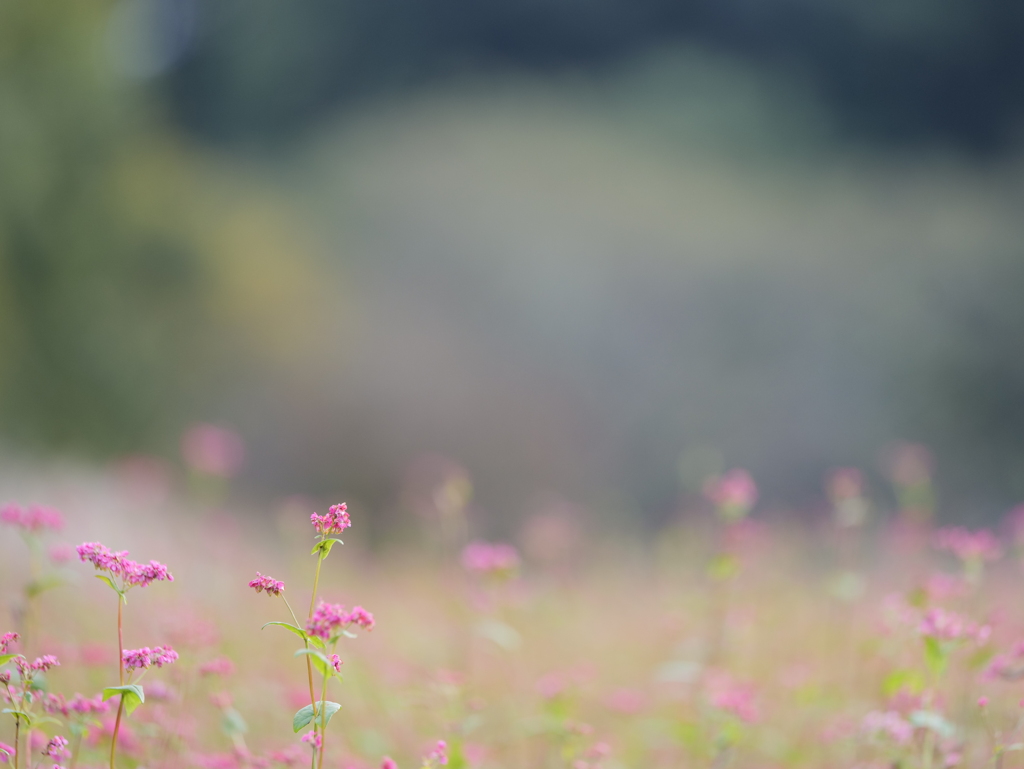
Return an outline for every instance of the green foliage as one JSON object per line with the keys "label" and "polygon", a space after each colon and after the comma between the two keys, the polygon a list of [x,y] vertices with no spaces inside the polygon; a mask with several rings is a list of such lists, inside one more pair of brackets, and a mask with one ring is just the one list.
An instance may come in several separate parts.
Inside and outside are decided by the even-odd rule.
{"label": "green foliage", "polygon": [[[296,712],[293,718],[293,732],[297,732],[312,722],[314,718],[314,713],[312,705],[307,705]],[[340,704],[330,701],[324,701],[324,724],[328,723],[335,713],[341,708]],[[317,721],[319,723],[322,717],[318,714]],[[317,705],[319,709],[320,704],[318,701]]]}
{"label": "green foliage", "polygon": [[142,686],[137,684],[128,684],[119,686],[105,688],[102,693],[104,701],[114,696],[121,695],[123,701],[126,714],[130,715],[137,707],[145,701],[144,692]]}

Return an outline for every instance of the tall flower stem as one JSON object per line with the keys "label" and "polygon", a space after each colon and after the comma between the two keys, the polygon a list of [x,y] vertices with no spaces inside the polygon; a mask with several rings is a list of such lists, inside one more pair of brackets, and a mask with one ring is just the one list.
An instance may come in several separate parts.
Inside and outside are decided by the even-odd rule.
{"label": "tall flower stem", "polygon": [[[319,578],[323,559],[323,550],[318,552],[317,564],[307,623],[312,620],[318,589]],[[316,726],[317,706],[312,680],[311,662],[307,654],[307,667],[310,678],[310,692],[313,699],[311,705],[313,710],[314,722],[314,727]],[[321,737],[320,756],[320,767],[322,768],[324,733],[326,724],[325,719],[321,726],[320,733]],[[321,704],[320,715],[323,716],[323,707]],[[326,689],[326,679],[324,685],[324,693]],[[308,649],[308,640],[306,645]]]}
{"label": "tall flower stem", "polygon": [[20,736],[20,716],[15,716],[15,735],[14,752],[14,765],[15,769],[19,769],[19,758]]}
{"label": "tall flower stem", "polygon": [[[316,699],[314,687],[311,661],[309,655],[305,655],[311,704],[315,712],[316,706]],[[295,614],[286,597],[282,593],[280,594],[288,609],[296,627],[300,627],[299,623]],[[305,648],[309,650],[309,644],[307,639],[303,639]],[[319,562],[318,564],[318,572],[319,570]]]}
{"label": "tall flower stem", "polygon": [[[118,651],[119,673],[119,685],[124,685],[124,665],[123,642],[123,605],[124,601],[123,596],[118,596]],[[119,698],[119,705],[111,740],[110,761],[109,763],[110,769],[115,769],[115,762],[117,739],[124,706],[124,693],[122,692]]]}

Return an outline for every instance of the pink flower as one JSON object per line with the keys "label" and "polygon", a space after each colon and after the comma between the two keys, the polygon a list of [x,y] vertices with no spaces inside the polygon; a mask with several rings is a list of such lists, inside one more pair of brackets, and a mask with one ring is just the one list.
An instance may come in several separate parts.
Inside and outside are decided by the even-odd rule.
{"label": "pink flower", "polygon": [[996,561],[1002,556],[1002,547],[991,531],[984,529],[972,532],[962,527],[949,527],[938,530],[935,535],[935,545],[938,549],[950,551],[961,561]]}
{"label": "pink flower", "polygon": [[7,763],[14,755],[14,748],[0,741],[0,761]]}
{"label": "pink flower", "polygon": [[326,640],[336,635],[342,629],[351,625],[356,625],[367,630],[372,630],[375,622],[372,614],[361,607],[357,606],[350,613],[346,611],[344,606],[340,604],[331,604],[321,601],[306,625],[306,633]]}
{"label": "pink flower", "polygon": [[56,509],[38,505],[30,505],[24,509],[12,502],[0,509],[0,522],[15,526],[33,534],[43,529],[58,531],[64,527],[64,521],[62,515]]}
{"label": "pink flower", "polygon": [[461,558],[463,567],[469,572],[486,575],[505,576],[511,575],[519,568],[520,560],[518,553],[513,546],[502,543],[490,543],[478,540],[470,543],[464,548]]}
{"label": "pink flower", "polygon": [[434,748],[425,757],[425,762],[435,762],[440,765],[447,765],[448,761],[446,740],[438,740]]}
{"label": "pink flower", "polygon": [[44,672],[55,666],[59,666],[61,664],[55,655],[45,655],[35,659],[31,664],[31,669],[34,671],[40,671]]}
{"label": "pink flower", "polygon": [[755,688],[751,685],[738,682],[726,673],[715,671],[709,674],[706,684],[708,698],[713,706],[734,715],[744,721],[754,723],[759,720],[760,716],[755,699]]}
{"label": "pink flower", "polygon": [[48,550],[48,554],[51,561],[60,564],[68,562],[74,557],[75,553],[74,547],[66,543],[53,544]]}
{"label": "pink flower", "polygon": [[340,673],[341,666],[343,662],[337,654],[332,654],[330,658],[329,658],[331,666],[333,667],[335,671]]}
{"label": "pink flower", "polygon": [[272,596],[276,596],[285,590],[285,585],[282,581],[276,580],[269,576],[263,575],[257,571],[256,578],[249,582],[248,586],[254,589],[259,593],[265,591]]}
{"label": "pink flower", "polygon": [[227,478],[233,477],[241,469],[245,455],[245,446],[240,436],[234,431],[213,425],[200,423],[192,425],[183,433],[181,441],[181,451],[186,463],[191,468],[202,473]]}
{"label": "pink flower", "polygon": [[232,661],[225,657],[220,657],[209,661],[200,666],[199,671],[202,676],[211,675],[226,676],[231,675],[234,671],[234,665]]}
{"label": "pink flower", "polygon": [[99,542],[87,542],[79,545],[76,549],[82,562],[91,562],[97,570],[104,571],[121,578],[126,588],[138,586],[144,587],[154,581],[174,581],[173,577],[169,572],[166,566],[156,561],[152,561],[148,564],[141,564],[129,559],[127,551],[113,552]]}
{"label": "pink flower", "polygon": [[157,646],[152,649],[145,647],[134,650],[124,650],[123,655],[123,660],[126,670],[130,672],[140,668],[148,668],[153,665],[159,668],[172,663],[178,659],[178,654],[170,647]]}
{"label": "pink flower", "polygon": [[105,713],[110,707],[110,703],[102,700],[102,694],[98,694],[90,699],[76,693],[72,699],[68,704],[68,708],[73,712],[83,715],[95,715]]}
{"label": "pink flower", "polygon": [[340,534],[351,525],[350,517],[347,511],[347,505],[343,503],[330,506],[328,514],[321,516],[314,512],[311,516],[311,522],[318,533],[326,537]]}
{"label": "pink flower", "polygon": [[70,757],[70,751],[67,750],[68,740],[60,735],[58,735],[51,738],[42,752],[45,756],[59,760]]}
{"label": "pink flower", "polygon": [[0,637],[0,654],[7,654],[9,646],[20,638],[19,634],[15,632],[9,632]]}
{"label": "pink flower", "polygon": [[716,506],[721,516],[727,520],[736,520],[745,516],[753,507],[757,500],[758,494],[756,485],[749,473],[741,469],[734,469],[716,478],[709,479],[704,486],[704,496]]}
{"label": "pink flower", "polygon": [[311,731],[303,735],[301,741],[312,745],[315,751],[322,746],[322,737],[320,733]]}
{"label": "pink flower", "polygon": [[861,725],[862,731],[872,736],[886,736],[901,746],[909,743],[913,735],[913,726],[898,713],[894,711],[873,711],[865,715]]}
{"label": "pink flower", "polygon": [[381,763],[380,769],[398,769],[398,765],[392,758],[388,756],[384,756]]}
{"label": "pink flower", "polygon": [[918,628],[920,634],[941,641],[952,641],[964,639],[969,639],[982,644],[987,640],[991,632],[991,628],[986,625],[980,626],[963,618],[955,613],[935,606],[927,611]]}

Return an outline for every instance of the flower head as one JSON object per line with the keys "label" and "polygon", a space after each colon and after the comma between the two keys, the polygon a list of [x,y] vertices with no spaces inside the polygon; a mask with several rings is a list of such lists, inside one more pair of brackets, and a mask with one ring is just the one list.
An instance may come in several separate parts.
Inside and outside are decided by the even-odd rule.
{"label": "flower head", "polygon": [[0,637],[0,654],[7,654],[9,646],[20,638],[19,634],[15,632],[9,632]]}
{"label": "flower head", "polygon": [[130,672],[140,668],[148,668],[154,665],[159,668],[172,663],[178,659],[178,654],[170,647],[157,646],[152,649],[148,647],[132,650],[125,650],[122,657],[126,671]]}
{"label": "flower head", "polygon": [[973,640],[979,643],[984,643],[989,637],[992,629],[987,625],[979,625],[969,621],[957,614],[939,607],[928,609],[918,628],[921,635],[941,641]]}
{"label": "flower head", "polygon": [[200,666],[199,671],[201,675],[206,676],[213,675],[226,676],[231,675],[234,671],[234,665],[232,661],[225,657],[219,657],[211,660]]}
{"label": "flower head", "polygon": [[266,591],[268,595],[276,596],[286,589],[284,582],[274,579],[257,571],[256,578],[249,582],[248,586],[255,589],[257,593]]}
{"label": "flower head", "polygon": [[43,529],[58,531],[64,527],[64,521],[62,515],[58,510],[40,505],[30,505],[26,508],[21,508],[18,504],[10,503],[0,508],[0,522],[15,526],[31,533],[35,533]]}
{"label": "flower head", "polygon": [[438,740],[435,746],[424,758],[424,766],[443,765],[448,765],[447,745],[445,740]]}
{"label": "flower head", "polygon": [[327,640],[348,626],[355,625],[367,630],[372,630],[375,624],[374,618],[371,613],[359,606],[353,608],[352,612],[347,612],[342,604],[331,604],[321,601],[306,626],[306,633]]}
{"label": "flower head", "polygon": [[384,756],[381,763],[380,769],[398,769],[397,763],[389,756]]}
{"label": "flower head", "polygon": [[502,543],[490,543],[478,540],[470,543],[464,548],[461,558],[463,567],[468,571],[473,573],[494,576],[508,576],[514,573],[519,567],[520,559],[517,551],[513,546]]}
{"label": "flower head", "polygon": [[758,493],[756,485],[749,473],[741,469],[734,469],[719,477],[710,479],[704,485],[704,496],[715,505],[720,516],[728,521],[738,520],[746,516],[757,501]]}
{"label": "flower head", "polygon": [[31,669],[34,671],[40,671],[44,672],[55,666],[59,666],[60,663],[57,657],[53,655],[45,655],[35,659],[31,664]]}
{"label": "flower head", "polygon": [[173,581],[173,577],[165,565],[152,560],[147,564],[141,564],[128,558],[128,551],[111,551],[99,542],[87,542],[79,545],[76,549],[82,562],[91,562],[97,570],[104,571],[121,578],[127,587],[146,586],[154,581]]}
{"label": "flower head", "polygon": [[862,731],[873,737],[885,736],[899,745],[904,745],[910,742],[914,729],[913,725],[897,712],[891,711],[872,711],[865,715],[861,724]]}
{"label": "flower head", "polygon": [[311,516],[311,522],[318,533],[324,536],[329,536],[339,534],[351,526],[351,520],[345,502],[330,506],[328,514],[321,516],[314,512]]}
{"label": "flower head", "polygon": [[335,671],[340,673],[341,667],[343,663],[338,654],[332,654],[329,659],[331,665]]}
{"label": "flower head", "polygon": [[1002,547],[991,531],[984,529],[972,532],[962,527],[947,527],[939,530],[935,535],[935,545],[938,549],[952,552],[960,561],[996,561],[1002,556]]}
{"label": "flower head", "polygon": [[60,735],[56,735],[50,739],[42,752],[45,755],[58,761],[65,758],[69,758],[71,753],[67,750],[68,740]]}
{"label": "flower head", "polygon": [[15,754],[14,748],[0,741],[0,762],[7,763]]}
{"label": "flower head", "polygon": [[310,744],[314,750],[321,748],[322,744],[322,735],[318,732],[310,731],[303,735],[300,741]]}

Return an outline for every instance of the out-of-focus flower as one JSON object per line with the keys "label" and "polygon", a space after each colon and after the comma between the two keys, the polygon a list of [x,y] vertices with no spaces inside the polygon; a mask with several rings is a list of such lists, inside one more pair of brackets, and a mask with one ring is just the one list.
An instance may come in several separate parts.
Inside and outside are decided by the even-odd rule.
{"label": "out-of-focus flower", "polygon": [[633,715],[639,713],[646,707],[647,701],[644,695],[639,691],[632,689],[618,689],[610,694],[604,701],[606,706],[613,711],[626,715]]}
{"label": "out-of-focus flower", "polygon": [[49,740],[42,753],[51,758],[58,760],[70,758],[71,754],[67,749],[68,740],[60,735],[56,735]]}
{"label": "out-of-focus flower", "polygon": [[336,672],[340,672],[343,662],[337,654],[332,654],[329,659],[331,665]]}
{"label": "out-of-focus flower", "polygon": [[1,636],[0,637],[0,654],[6,654],[11,644],[12,644],[20,638],[19,634],[15,632],[8,632]]}
{"label": "out-of-focus flower", "polygon": [[833,508],[835,522],[840,526],[846,528],[858,527],[865,523],[868,513],[868,503],[864,496],[864,481],[862,472],[855,468],[840,468],[833,471],[829,476],[826,482],[826,489]]}
{"label": "out-of-focus flower", "polygon": [[53,655],[44,655],[35,659],[31,664],[31,669],[34,671],[39,671],[44,672],[53,667],[60,666],[60,663],[57,657]]}
{"label": "out-of-focus flower", "polygon": [[309,731],[301,739],[302,742],[309,744],[316,750],[322,746],[322,735],[318,732]]}
{"label": "out-of-focus flower", "polygon": [[248,584],[249,587],[254,589],[259,593],[265,590],[269,596],[276,596],[286,589],[284,582],[274,579],[257,571],[255,579],[251,580]]}
{"label": "out-of-focus flower", "polygon": [[330,506],[328,513],[322,516],[314,512],[311,516],[311,522],[318,533],[324,536],[331,536],[340,534],[346,529],[351,527],[351,520],[345,502]]}
{"label": "out-of-focus flower", "polygon": [[384,756],[380,765],[380,769],[398,769],[398,765],[392,758],[388,756]]}
{"label": "out-of-focus flower", "polygon": [[989,625],[979,625],[966,619],[955,613],[939,607],[933,607],[926,612],[918,628],[921,635],[941,641],[973,640],[979,643],[984,643],[992,633]]}
{"label": "out-of-focus flower", "polygon": [[75,549],[72,545],[65,543],[57,543],[50,546],[48,550],[48,554],[51,561],[58,564],[66,563],[73,559],[75,553]]}
{"label": "out-of-focus flower", "polygon": [[0,741],[0,761],[7,763],[14,755],[14,748]]}
{"label": "out-of-focus flower", "polygon": [[14,503],[9,503],[0,508],[0,522],[15,526],[31,533],[36,533],[44,529],[59,531],[64,527],[64,520],[60,512],[54,508],[33,504],[23,508]]}
{"label": "out-of-focus flower", "polygon": [[734,715],[745,722],[754,723],[758,721],[760,717],[756,702],[756,691],[753,685],[735,681],[730,675],[722,671],[709,671],[705,681],[705,687],[708,699],[714,707]]}
{"label": "out-of-focus flower", "polygon": [[201,665],[199,669],[200,675],[207,676],[217,675],[218,676],[230,676],[234,671],[234,665],[232,661],[225,657],[218,657],[207,662]]}
{"label": "out-of-focus flower", "polygon": [[896,711],[872,711],[864,716],[861,726],[862,731],[872,737],[886,737],[901,745],[909,743],[913,735],[914,726]]}
{"label": "out-of-focus flower", "polygon": [[501,543],[491,543],[478,540],[470,543],[463,549],[461,559],[463,567],[468,571],[478,574],[494,576],[510,576],[519,568],[520,560],[518,553],[512,545]]}
{"label": "out-of-focus flower", "polygon": [[425,757],[424,761],[426,766],[432,766],[433,764],[444,765],[448,765],[447,745],[445,740],[438,740],[434,747]]}
{"label": "out-of-focus flower", "polygon": [[720,476],[708,480],[704,486],[704,496],[715,505],[718,513],[723,519],[729,522],[736,521],[746,516],[757,502],[758,494],[756,485],[749,473],[741,469],[733,469]]}
{"label": "out-of-focus flower", "polygon": [[306,625],[306,633],[327,640],[346,627],[355,625],[367,630],[372,630],[375,622],[372,614],[360,606],[354,607],[351,612],[347,612],[342,604],[331,604],[321,601]]}
{"label": "out-of-focus flower", "polygon": [[951,552],[959,559],[964,562],[973,561],[977,562],[998,560],[1003,554],[1002,546],[991,531],[984,529],[972,532],[962,527],[947,527],[939,530],[935,535],[935,546],[939,549]]}
{"label": "out-of-focus flower", "polygon": [[183,433],[181,441],[181,451],[186,464],[192,469],[205,474],[227,478],[235,476],[241,468],[245,455],[245,446],[240,436],[232,430],[206,423],[199,423],[191,426]]}

